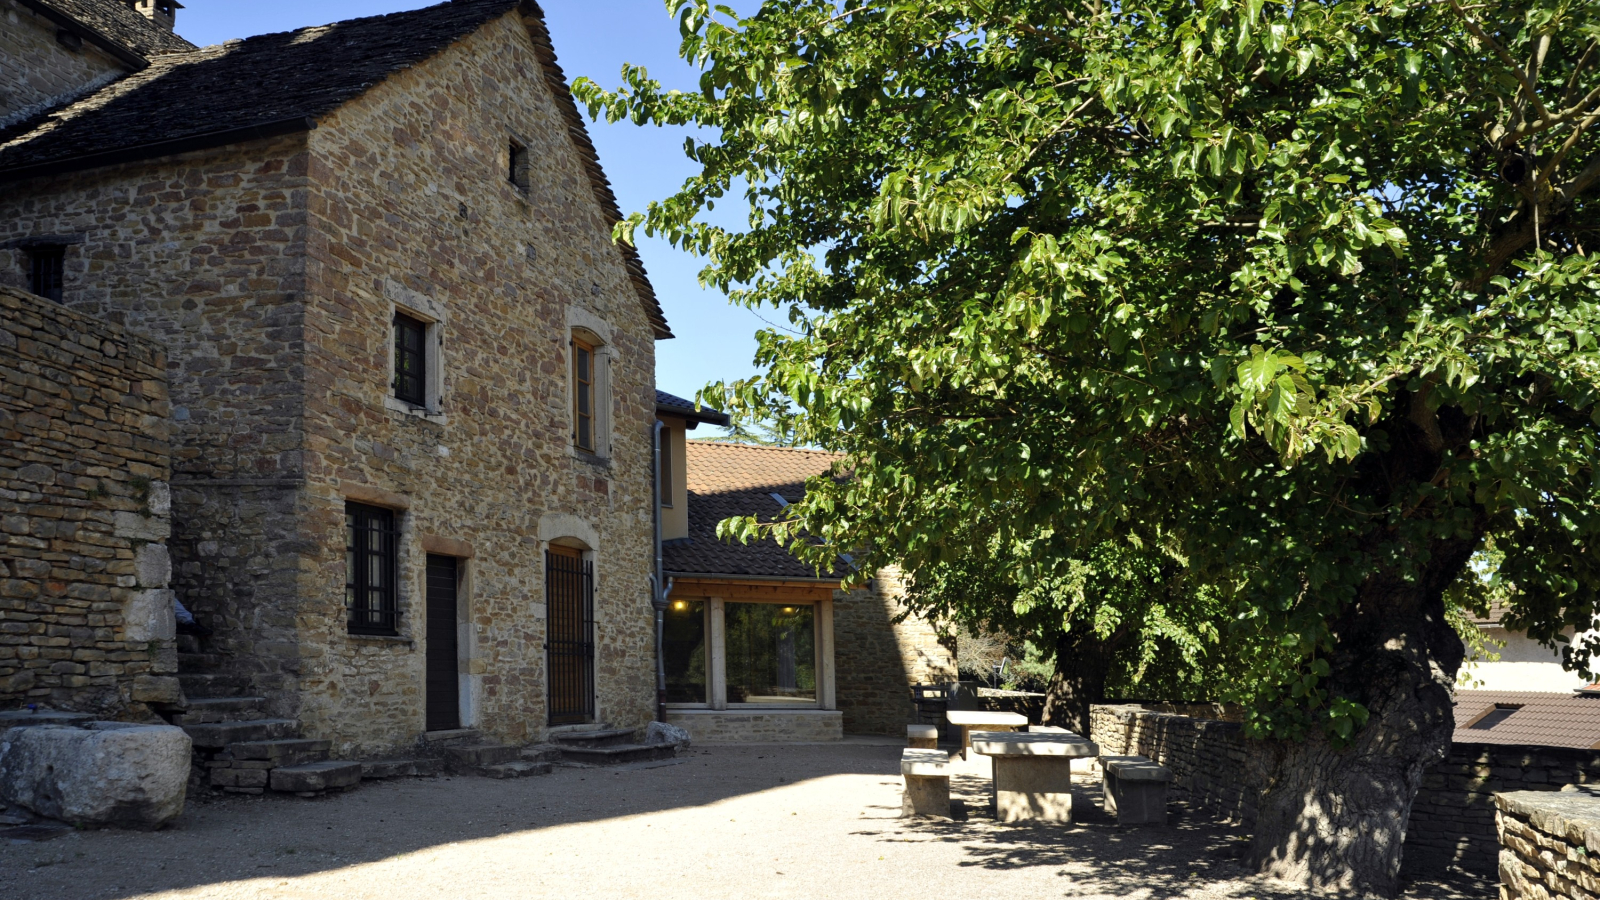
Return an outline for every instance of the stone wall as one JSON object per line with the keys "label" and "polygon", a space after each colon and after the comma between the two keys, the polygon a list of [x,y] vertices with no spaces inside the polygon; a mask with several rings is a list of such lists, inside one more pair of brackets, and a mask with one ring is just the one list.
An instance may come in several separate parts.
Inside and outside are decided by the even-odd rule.
{"label": "stone wall", "polygon": [[952,682],[957,678],[954,653],[944,644],[932,624],[916,616],[905,616],[904,589],[898,570],[884,569],[867,589],[835,592],[834,622],[837,707],[844,713],[843,728],[848,733],[903,735],[906,724],[916,721],[910,688],[914,684]]}
{"label": "stone wall", "polygon": [[32,704],[127,718],[149,718],[151,707],[178,701],[172,594],[168,589],[169,467],[165,357],[157,345],[23,291],[0,287],[0,566],[0,709]]}
{"label": "stone wall", "polygon": [[81,42],[77,49],[71,49],[57,40],[58,26],[14,0],[0,0],[0,128],[76,97],[90,89],[107,83],[125,73],[125,67],[107,52],[89,42]]}
{"label": "stone wall", "polygon": [[[1510,791],[1555,791],[1567,784],[1600,784],[1600,751],[1561,748],[1455,743],[1444,760],[1428,769],[1416,798],[1406,834],[1404,857],[1408,871],[1431,872],[1454,866],[1476,871],[1492,872],[1496,855],[1495,794]],[[1092,709],[1092,735],[1104,754],[1143,754],[1174,770],[1174,791],[1194,803],[1248,824],[1254,820],[1256,789],[1248,782],[1256,747],[1245,738],[1238,722],[1210,721],[1127,706],[1097,706]]]}
{"label": "stone wall", "polygon": [[1600,893],[1600,796],[1587,790],[1568,788],[1560,792],[1521,791],[1494,795],[1500,844],[1498,855],[1501,900],[1589,900]]}
{"label": "stone wall", "polygon": [[667,715],[668,723],[684,728],[695,743],[760,743],[823,742],[840,741],[843,736],[843,720],[840,712],[833,710],[794,710],[728,711],[701,709],[669,709]]}

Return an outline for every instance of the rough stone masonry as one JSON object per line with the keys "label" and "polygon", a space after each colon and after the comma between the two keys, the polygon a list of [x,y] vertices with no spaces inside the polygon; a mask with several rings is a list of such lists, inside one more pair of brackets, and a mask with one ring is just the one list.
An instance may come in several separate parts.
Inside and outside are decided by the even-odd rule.
{"label": "rough stone masonry", "polygon": [[35,704],[133,719],[152,718],[151,710],[179,701],[167,540],[170,527],[168,405],[164,354],[156,344],[26,292],[0,287],[0,566],[0,707]]}

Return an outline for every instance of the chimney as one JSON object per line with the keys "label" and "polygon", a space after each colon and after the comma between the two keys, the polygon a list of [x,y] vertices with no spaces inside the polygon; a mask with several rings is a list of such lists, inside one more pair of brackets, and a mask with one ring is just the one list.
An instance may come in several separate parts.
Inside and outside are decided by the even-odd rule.
{"label": "chimney", "polygon": [[176,10],[182,8],[182,4],[174,0],[124,0],[125,4],[131,9],[149,18],[152,22],[170,32],[174,30]]}

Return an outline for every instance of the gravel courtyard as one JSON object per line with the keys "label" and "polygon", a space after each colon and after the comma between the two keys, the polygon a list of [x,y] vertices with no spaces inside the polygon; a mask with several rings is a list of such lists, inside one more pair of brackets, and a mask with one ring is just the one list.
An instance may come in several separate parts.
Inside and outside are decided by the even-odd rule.
{"label": "gravel courtyard", "polygon": [[[671,765],[617,770],[558,768],[553,775],[512,781],[445,777],[365,784],[353,793],[321,799],[239,798],[193,803],[175,828],[155,833],[77,832],[50,841],[0,845],[0,898],[7,900],[105,900],[130,897],[366,900],[542,898],[916,898],[1288,898],[1300,894],[1244,875],[1234,857],[1242,834],[1177,806],[1171,827],[1120,830],[1096,808],[1070,827],[1000,826],[987,817],[982,779],[960,776],[954,786],[971,811],[964,823],[900,821],[899,745],[850,742],[842,745],[754,745],[697,747]],[[1461,878],[1448,883],[1413,884],[1408,898],[1491,898],[1492,881]]]}

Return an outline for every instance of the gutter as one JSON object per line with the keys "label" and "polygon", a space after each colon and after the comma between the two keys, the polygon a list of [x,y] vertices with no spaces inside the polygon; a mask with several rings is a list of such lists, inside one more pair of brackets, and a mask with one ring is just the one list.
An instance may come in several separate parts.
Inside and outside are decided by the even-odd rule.
{"label": "gutter", "polygon": [[95,29],[64,14],[37,0],[20,0],[20,2],[38,15],[51,21],[60,28],[87,39],[126,65],[134,72],[140,71],[148,67],[149,63],[148,59]]}
{"label": "gutter", "polygon": [[291,118],[139,145],[44,162],[0,169],[0,182],[5,182],[90,169],[122,163],[175,155],[180,153],[313,130],[317,127],[316,120],[308,115]]}

